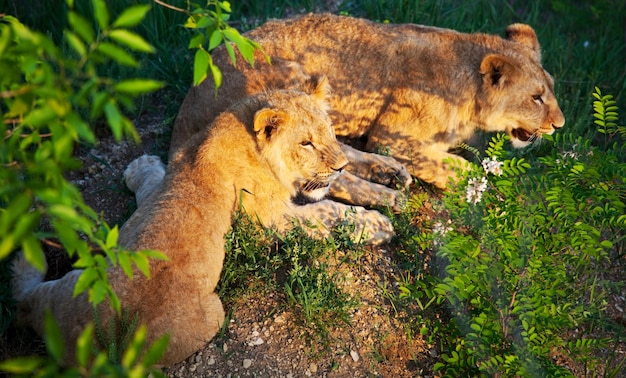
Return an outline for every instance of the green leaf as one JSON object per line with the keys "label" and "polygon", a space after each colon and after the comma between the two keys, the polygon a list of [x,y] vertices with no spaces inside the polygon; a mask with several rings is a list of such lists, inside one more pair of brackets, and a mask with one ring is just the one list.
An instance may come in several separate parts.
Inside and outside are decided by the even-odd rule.
{"label": "green leaf", "polygon": [[244,59],[252,66],[254,62],[254,47],[243,37],[239,33],[236,29],[232,28],[228,28],[223,31],[224,37],[234,42],[237,48],[241,54]]}
{"label": "green leaf", "polygon": [[31,125],[37,127],[41,127],[46,126],[51,123],[58,117],[58,115],[54,108],[46,104],[43,105],[43,106],[33,110],[24,118],[23,123],[27,125]]}
{"label": "green leaf", "polygon": [[111,43],[106,42],[102,42],[97,46],[96,51],[98,51],[122,65],[133,67],[137,67],[139,65],[137,61],[127,52],[123,49]]}
{"label": "green leaf", "polygon": [[117,245],[118,236],[119,234],[119,230],[117,225],[115,225],[108,233],[106,239],[106,241],[105,245],[107,249],[111,249]]}
{"label": "green leaf", "polygon": [[223,39],[223,35],[221,31],[219,30],[214,30],[211,34],[209,42],[208,50],[210,51],[217,47],[222,41]]}
{"label": "green leaf", "polygon": [[604,240],[600,242],[600,246],[604,248],[609,249],[613,247],[613,243],[611,241],[607,240]]}
{"label": "green leaf", "polygon": [[88,44],[92,43],[94,41],[95,35],[94,31],[89,22],[84,18],[75,12],[71,10],[68,14],[68,21],[73,30]]}
{"label": "green leaf", "polygon": [[45,256],[42,249],[38,239],[34,236],[31,235],[22,241],[22,249],[26,260],[41,272],[46,272],[46,265]]}
{"label": "green leaf", "polygon": [[218,3],[219,7],[225,11],[225,12],[232,13],[231,6],[231,4],[227,1],[219,1]]}
{"label": "green leaf", "polygon": [[133,277],[133,272],[130,258],[129,254],[124,252],[121,252],[117,254],[119,264],[127,276],[132,279]]}
{"label": "green leaf", "polygon": [[93,284],[89,291],[89,299],[95,306],[105,300],[109,292],[109,287],[107,283],[100,279],[97,279]]}
{"label": "green leaf", "polygon": [[53,316],[48,309],[46,310],[45,317],[45,333],[46,337],[44,339],[47,349],[49,353],[56,361],[60,363],[63,359],[63,355],[65,351],[62,333],[61,334],[61,330]]}
{"label": "green leaf", "polygon": [[66,30],[65,29],[64,35],[69,45],[78,55],[82,57],[82,56],[86,55],[87,51],[85,46],[78,36],[74,33],[70,31]]}
{"label": "green leaf", "polygon": [[105,104],[104,109],[105,115],[110,128],[112,131],[114,136],[117,141],[121,140],[123,128],[122,119],[122,115],[114,101],[112,99]]}
{"label": "green leaf", "polygon": [[19,357],[4,361],[0,362],[0,371],[6,372],[10,374],[19,375],[31,375],[42,365],[44,361],[42,357],[37,357],[33,356],[31,357]]}
{"label": "green leaf", "polygon": [[79,295],[89,288],[98,278],[97,269],[93,268],[85,268],[79,276],[75,285],[73,295],[75,297]]}
{"label": "green leaf", "polygon": [[137,330],[134,335],[132,340],[129,346],[122,357],[122,366],[129,368],[136,362],[139,355],[142,350],[146,340],[147,334],[147,329],[145,325],[141,325]]}
{"label": "green leaf", "polygon": [[205,35],[201,33],[198,33],[191,38],[189,43],[188,46],[189,49],[194,48],[198,48],[202,46],[205,40]]}
{"label": "green leaf", "polygon": [[80,367],[86,367],[89,361],[91,356],[91,352],[93,348],[93,341],[94,327],[93,323],[89,323],[81,333],[77,340],[76,344],[77,346],[76,351],[76,355],[78,363]]}
{"label": "green leaf", "polygon": [[204,16],[199,19],[196,23],[195,28],[201,29],[202,28],[209,28],[214,26],[215,25],[215,21],[212,17]]}
{"label": "green leaf", "polygon": [[225,47],[233,65],[237,64],[236,63],[236,57],[233,46],[232,45],[230,42],[225,42]]}
{"label": "green leaf", "polygon": [[68,126],[68,129],[75,131],[81,140],[86,142],[90,144],[95,144],[96,142],[95,136],[88,123],[83,120],[77,113],[73,112],[66,117],[66,126]]}
{"label": "green leaf", "polygon": [[111,31],[110,36],[115,41],[128,47],[136,51],[150,53],[154,53],[154,48],[142,37],[134,33],[124,29],[118,29]]}
{"label": "green leaf", "polygon": [[218,66],[216,65],[211,61],[209,66],[211,70],[214,80],[216,90],[221,86],[222,80],[222,74]]}
{"label": "green leaf", "polygon": [[92,0],[94,10],[94,14],[97,22],[101,30],[107,29],[109,25],[109,13],[108,9],[104,0]]}
{"label": "green leaf", "polygon": [[114,87],[116,91],[121,92],[132,95],[137,95],[146,93],[154,91],[159,89],[163,87],[164,83],[160,81],[153,80],[147,79],[129,79],[118,82]]}
{"label": "green leaf", "polygon": [[194,85],[196,86],[206,79],[207,75],[207,71],[208,71],[211,58],[208,52],[203,49],[198,49],[195,54],[194,61]]}
{"label": "green leaf", "polygon": [[69,206],[62,204],[51,204],[48,208],[48,214],[63,220],[71,223],[75,222],[79,222],[79,216],[75,209]]}
{"label": "green leaf", "polygon": [[140,253],[136,253],[131,256],[131,258],[137,267],[146,277],[150,278],[149,260],[146,256]]}
{"label": "green leaf", "polygon": [[118,18],[114,21],[113,26],[115,28],[126,27],[132,27],[138,25],[145,17],[147,13],[152,7],[149,5],[137,5],[128,8],[123,11]]}
{"label": "green leaf", "polygon": [[152,366],[156,364],[160,359],[163,355],[167,349],[167,347],[169,340],[169,335],[165,334],[154,342],[152,344],[149,348],[145,354],[143,361],[143,366]]}

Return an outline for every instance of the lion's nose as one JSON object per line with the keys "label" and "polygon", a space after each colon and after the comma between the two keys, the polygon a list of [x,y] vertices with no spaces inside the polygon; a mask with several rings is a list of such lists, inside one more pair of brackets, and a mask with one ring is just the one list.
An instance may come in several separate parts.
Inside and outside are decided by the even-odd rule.
{"label": "lion's nose", "polygon": [[348,161],[346,156],[342,154],[334,163],[332,166],[332,169],[337,172],[340,172],[348,165],[349,161]]}
{"label": "lion's nose", "polygon": [[553,117],[552,123],[552,127],[555,129],[557,129],[563,127],[565,123],[565,119],[562,113],[562,112],[559,111],[557,115]]}
{"label": "lion's nose", "polygon": [[336,165],[332,167],[333,170],[339,172],[343,171],[343,169],[347,166],[348,162],[346,161],[347,162],[340,164],[342,165]]}

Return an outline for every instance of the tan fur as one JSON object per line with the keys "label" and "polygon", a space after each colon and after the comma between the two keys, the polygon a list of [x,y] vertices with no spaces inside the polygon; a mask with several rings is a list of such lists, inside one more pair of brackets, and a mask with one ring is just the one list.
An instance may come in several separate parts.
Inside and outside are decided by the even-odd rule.
{"label": "tan fur", "polygon": [[[212,56],[224,73],[224,81],[215,99],[213,82],[209,80],[197,87],[191,88],[175,122],[170,155],[176,154],[181,142],[202,128],[229,104],[247,95],[271,88],[289,87],[310,75],[326,74],[333,88],[331,116],[337,135],[348,138],[367,138],[366,151],[375,151],[383,145],[394,157],[406,165],[411,173],[423,180],[444,187],[452,173],[443,160],[454,156],[447,151],[470,137],[478,130],[509,132],[514,146],[522,147],[543,134],[550,134],[566,122],[555,98],[553,78],[542,68],[539,46],[534,30],[529,25],[515,24],[507,28],[507,38],[483,34],[466,34],[446,29],[409,24],[396,25],[376,23],[362,19],[324,14],[310,14],[295,19],[272,21],[246,34],[260,44],[271,58],[272,66],[268,66],[259,53],[253,69],[240,59],[234,68],[224,49],[217,49]],[[375,196],[377,188],[364,185],[349,191],[373,190]],[[371,174],[360,172],[360,178],[371,179]]]}
{"label": "tan fur", "polygon": [[[224,235],[230,229],[232,212],[241,207],[264,225],[283,231],[293,226],[293,217],[320,223],[309,233],[324,238],[335,223],[355,216],[359,224],[358,231],[366,233],[366,241],[387,242],[394,234],[389,220],[379,213],[336,203],[316,202],[298,206],[291,200],[302,195],[310,201],[319,201],[347,162],[337,141],[326,110],[327,83],[324,79],[305,83],[304,92],[298,90],[278,91],[244,99],[216,118],[214,125],[195,135],[186,145],[180,159],[172,161],[166,171],[158,158],[144,156],[132,162],[125,174],[126,184],[137,193],[138,209],[120,230],[119,244],[133,250],[151,249],[160,251],[168,257],[168,261],[150,260],[150,279],[135,271],[131,281],[120,268],[109,268],[108,278],[124,309],[139,315],[140,323],[148,326],[148,343],[167,332],[170,336],[168,350],[160,363],[167,365],[180,361],[199,349],[215,335],[224,320],[222,304],[214,291],[219,279],[225,255]],[[72,298],[73,289],[81,271],[76,270],[55,281],[41,282],[44,277],[19,256],[14,261],[13,295],[19,303],[22,320],[42,334],[44,310],[50,308],[62,331],[67,349],[66,362],[71,363],[75,354],[74,347],[77,336],[93,318],[93,310],[85,294]],[[97,307],[105,323],[111,318],[111,311],[107,303]]]}

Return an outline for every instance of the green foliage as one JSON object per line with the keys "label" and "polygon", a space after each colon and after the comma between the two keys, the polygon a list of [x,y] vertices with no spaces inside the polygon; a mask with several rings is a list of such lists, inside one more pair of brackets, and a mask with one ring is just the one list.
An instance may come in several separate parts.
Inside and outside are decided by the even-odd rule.
{"label": "green foliage", "polygon": [[236,63],[235,46],[245,61],[252,65],[254,64],[254,55],[256,50],[263,51],[262,47],[257,43],[249,39],[242,37],[238,31],[227,23],[230,17],[231,6],[228,1],[208,0],[204,7],[187,2],[187,10],[174,7],[161,1],[156,2],[170,8],[188,14],[184,27],[193,30],[194,34],[190,39],[188,49],[196,49],[194,59],[193,84],[198,85],[206,79],[208,71],[212,74],[216,90],[222,84],[222,75],[218,66],[214,64],[210,52],[223,43],[234,65]]}
{"label": "green foliage", "polygon": [[[0,126],[0,134],[5,135],[0,145],[0,184],[2,188],[0,192],[0,227],[3,237],[0,247],[0,258],[5,259],[15,248],[20,248],[28,260],[42,270],[44,258],[39,240],[50,236],[38,230],[45,219],[70,255],[79,255],[77,266],[85,269],[77,285],[75,295],[88,289],[90,298],[96,305],[109,296],[119,312],[119,303],[107,284],[105,270],[108,265],[103,256],[91,256],[92,245],[99,247],[113,264],[118,263],[117,227],[110,228],[85,204],[78,190],[64,178],[63,173],[78,166],[78,161],[72,156],[76,143],[95,143],[94,132],[85,119],[85,114],[92,121],[104,116],[113,134],[118,140],[125,136],[138,138],[135,129],[120,107],[131,108],[133,98],[161,87],[161,83],[147,79],[132,79],[120,81],[98,75],[98,65],[116,63],[135,66],[137,62],[126,49],[144,52],[151,49],[143,39],[125,28],[140,22],[147,9],[143,7],[131,7],[110,25],[108,15],[100,2],[95,1],[101,11],[98,21],[101,31],[97,34],[85,17],[69,9],[68,18],[71,28],[64,34],[75,55],[66,57],[45,35],[30,30],[10,16],[3,17],[0,26],[0,68],[5,73],[0,80],[3,120]],[[135,263],[144,261],[147,256],[158,256],[154,253],[145,254],[137,253],[129,256]]]}
{"label": "green foliage", "polygon": [[107,352],[102,351],[98,352],[94,351],[94,324],[88,324],[82,332],[77,341],[76,352],[77,365],[70,367],[62,367],[64,348],[61,332],[51,315],[47,312],[45,322],[46,346],[48,353],[48,357],[33,356],[29,357],[19,357],[0,362],[0,370],[13,376],[44,377],[75,377],[79,376],[92,377],[108,376],[113,377],[140,377],[147,376],[164,377],[163,373],[153,367],[165,351],[168,339],[165,335],[146,349],[147,328],[142,325],[131,337],[128,347],[124,350],[120,361],[112,362]]}
{"label": "green foliage", "polygon": [[[612,288],[604,273],[623,248],[626,237],[626,194],[624,151],[617,143],[604,150],[592,146],[589,140],[566,134],[558,134],[549,139],[552,145],[551,154],[540,158],[532,165],[520,158],[512,157],[500,162],[496,159],[507,155],[503,148],[504,136],[494,136],[481,167],[474,165],[465,179],[442,198],[448,221],[445,228],[439,227],[432,237],[434,247],[445,268],[437,281],[409,282],[401,287],[402,296],[414,298],[423,310],[434,303],[443,303],[451,311],[453,328],[439,333],[445,352],[435,369],[445,376],[499,375],[504,376],[572,376],[568,370],[553,363],[549,356],[555,354],[573,356],[591,370],[604,364],[592,351],[606,349],[612,340],[597,338],[595,331],[605,311],[608,291]],[[603,104],[596,107],[596,119],[607,120]],[[566,331],[575,329],[580,331],[572,340]]]}
{"label": "green foliage", "polygon": [[[139,66],[134,54],[152,52],[152,48],[142,37],[127,29],[141,23],[149,6],[131,6],[112,21],[104,0],[92,1],[97,29],[84,16],[73,9],[73,2],[68,0],[68,29],[63,33],[69,51],[60,50],[50,38],[25,26],[12,16],[4,16],[0,20],[0,106],[2,111],[0,155],[0,230],[3,236],[0,246],[0,259],[6,259],[13,250],[20,249],[28,261],[42,271],[45,265],[40,240],[54,237],[59,239],[69,255],[78,257],[74,267],[83,269],[74,290],[74,296],[87,291],[91,302],[96,305],[108,298],[114,309],[121,313],[120,303],[107,281],[106,268],[119,264],[130,277],[133,263],[143,274],[148,274],[148,258],[164,258],[156,251],[126,252],[117,246],[118,227],[109,227],[84,201],[77,189],[64,178],[65,171],[77,168],[79,164],[73,153],[77,143],[95,144],[95,131],[88,123],[104,118],[117,141],[126,136],[138,141],[136,130],[124,112],[132,109],[134,100],[139,96],[161,88],[163,84],[154,80],[133,78],[120,80],[100,75],[101,66],[116,64],[133,67]],[[62,339],[54,322],[48,317],[45,342],[51,358],[30,359],[4,362],[3,370],[16,373],[36,373],[43,376],[56,374],[63,350]],[[165,349],[164,341],[155,344],[142,362],[135,357],[145,343],[145,330],[139,329],[125,354],[127,360],[121,359],[123,369],[145,371]],[[92,338],[90,325],[79,341],[79,360],[83,371],[91,359]],[[118,369],[101,355],[90,368],[91,374]],[[104,254],[92,255],[93,248],[99,248]]]}
{"label": "green foliage", "polygon": [[[284,292],[285,301],[284,305],[293,313],[298,324],[304,326],[305,336],[314,351],[319,352],[328,348],[331,341],[330,330],[339,323],[345,324],[349,322],[349,313],[358,303],[339,287],[344,280],[340,267],[358,260],[363,247],[349,239],[355,225],[345,224],[337,226],[332,237],[322,241],[310,239],[298,226],[286,235],[280,236],[269,230],[260,228],[248,215],[242,212],[236,212],[231,230],[226,236],[226,246],[227,254],[217,292],[225,302],[260,291],[275,291]],[[339,250],[343,252],[341,256],[336,255]]]}
{"label": "green foliage", "polygon": [[594,117],[595,118],[594,122],[598,127],[598,132],[605,135],[605,146],[609,143],[610,139],[619,133],[622,138],[626,137],[626,127],[617,124],[618,118],[618,111],[619,109],[612,95],[602,95],[601,90],[597,87],[595,87],[595,91],[592,95],[596,99],[593,103]]}

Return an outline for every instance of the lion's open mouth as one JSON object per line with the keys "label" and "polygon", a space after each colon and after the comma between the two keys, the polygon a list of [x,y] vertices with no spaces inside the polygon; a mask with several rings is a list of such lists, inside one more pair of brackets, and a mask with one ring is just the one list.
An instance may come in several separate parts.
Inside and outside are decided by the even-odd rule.
{"label": "lion's open mouth", "polygon": [[513,137],[514,137],[522,141],[526,142],[528,141],[533,137],[534,133],[531,133],[526,130],[522,128],[515,128],[517,129],[513,129],[511,133],[512,133]]}

